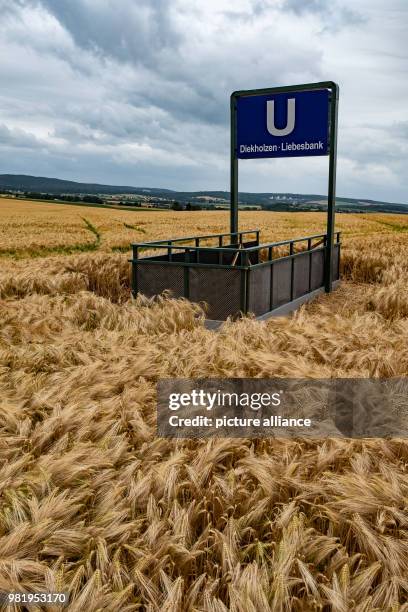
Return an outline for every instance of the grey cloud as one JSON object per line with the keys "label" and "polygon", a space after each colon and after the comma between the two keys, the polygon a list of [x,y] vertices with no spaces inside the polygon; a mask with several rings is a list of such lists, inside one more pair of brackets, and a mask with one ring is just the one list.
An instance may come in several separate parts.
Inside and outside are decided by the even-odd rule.
{"label": "grey cloud", "polygon": [[[228,98],[231,90],[334,78],[341,83],[338,189],[339,194],[376,198],[379,189],[378,174],[390,177],[382,188],[388,199],[401,200],[407,196],[401,186],[405,180],[407,123],[403,113],[406,87],[400,77],[405,55],[405,40],[390,17],[392,5],[403,6],[399,0],[389,0],[389,10],[381,11],[381,0],[363,0],[357,5],[370,17],[357,28],[343,27],[358,22],[352,0],[337,2],[286,0],[238,0],[232,5],[223,0],[208,0],[198,5],[187,0],[127,0],[103,2],[99,0],[0,0],[5,26],[0,44],[0,79],[8,84],[0,93],[0,171],[47,175],[80,180],[190,189],[203,188],[228,188],[229,114]],[[241,163],[242,189],[318,192],[326,186],[326,159],[319,164],[304,160]],[[362,74],[372,77],[361,87]],[[373,59],[370,48],[378,54]],[[392,94],[398,84],[398,95]]]}
{"label": "grey cloud", "polygon": [[151,67],[159,55],[168,49],[176,50],[181,37],[175,30],[172,24],[170,3],[166,0],[124,0],[114,3],[102,3],[98,0],[87,1],[81,0],[39,0],[40,4],[56,17],[61,24],[68,30],[77,45],[82,48],[98,52],[123,61],[131,61]]}
{"label": "grey cloud", "polygon": [[12,129],[3,124],[0,124],[0,143],[5,146],[12,147],[19,149],[21,148],[30,149],[35,149],[41,146],[41,141],[32,134],[21,129],[15,128]]}
{"label": "grey cloud", "polygon": [[352,8],[343,5],[337,1],[333,0],[286,0],[284,5],[285,9],[293,12],[298,15],[303,15],[309,13],[319,15],[324,19],[324,29],[328,31],[335,31],[341,28],[352,25],[359,25],[365,22],[365,16],[360,12]]}
{"label": "grey cloud", "polygon": [[407,142],[408,144],[408,120],[403,121],[398,121],[394,122],[391,126],[386,128],[394,137]]}
{"label": "grey cloud", "polygon": [[17,14],[20,9],[26,7],[28,3],[24,0],[15,0],[11,3],[10,0],[0,0],[0,10],[3,18],[9,15],[13,15]]}
{"label": "grey cloud", "polygon": [[[147,104],[160,107],[179,119],[193,119],[208,123],[224,124],[227,118],[228,109],[225,100],[231,91],[242,87],[241,73],[251,76],[248,87],[261,86],[266,74],[270,83],[282,83],[294,64],[299,72],[304,68],[319,78],[321,55],[300,39],[283,54],[276,55],[273,50],[285,44],[287,38],[275,30],[273,37],[269,38],[261,56],[254,42],[248,49],[248,42],[239,47],[242,53],[237,53],[239,41],[232,42],[228,34],[228,21],[233,32],[235,17],[241,13],[224,12],[226,21],[224,31],[220,33],[215,57],[212,44],[208,46],[199,34],[180,27],[174,14],[173,3],[163,0],[123,0],[119,3],[102,4],[96,0],[37,0],[36,5],[47,9],[71,35],[78,47],[106,60],[112,60],[129,66],[135,75],[145,72],[142,88],[135,77],[121,84],[120,88],[130,104]],[[269,4],[261,0],[253,4],[250,15],[258,17],[270,8]],[[76,70],[85,70],[76,53],[65,54],[65,59]]]}
{"label": "grey cloud", "polygon": [[[96,154],[85,150],[77,149],[67,152],[50,149],[41,152],[22,148],[15,157],[15,149],[7,147],[0,147],[0,164],[1,172],[12,173],[31,174],[39,176],[52,176],[71,180],[87,182],[96,181],[102,183],[150,187],[156,187],[192,190],[197,189],[197,167],[185,165],[180,171],[176,173],[174,165],[160,165],[159,170],[147,160],[140,160],[136,162],[126,158],[112,156],[110,151],[100,151]],[[199,185],[205,190],[209,185],[224,186],[224,169],[202,164],[199,169]]]}
{"label": "grey cloud", "polygon": [[313,12],[322,13],[326,13],[328,9],[328,2],[325,0],[286,0],[284,7],[297,13]]}

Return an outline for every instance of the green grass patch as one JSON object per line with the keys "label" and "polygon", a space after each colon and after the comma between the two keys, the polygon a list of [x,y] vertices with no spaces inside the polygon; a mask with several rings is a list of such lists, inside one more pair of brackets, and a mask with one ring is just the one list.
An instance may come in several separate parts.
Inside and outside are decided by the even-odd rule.
{"label": "green grass patch", "polygon": [[118,245],[120,246],[112,246],[111,249],[112,252],[118,252],[123,253],[130,252],[131,250],[131,246],[129,245],[122,246]]}
{"label": "green grass patch", "polygon": [[378,223],[385,226],[390,228],[395,232],[400,232],[400,233],[404,232],[408,232],[408,225],[402,225],[395,223],[385,221],[381,221],[377,220],[377,224]]}
{"label": "green grass patch", "polygon": [[96,227],[87,219],[83,217],[82,218],[88,230],[94,234],[96,238],[95,243],[96,241],[97,246],[99,246],[101,241],[101,235]]}
{"label": "green grass patch", "polygon": [[29,249],[4,249],[0,250],[0,258],[10,258],[19,260],[20,259],[44,257],[51,255],[69,255],[77,253],[93,252],[99,248],[99,243],[93,242],[95,243],[87,243],[68,246],[45,247],[41,247]]}
{"label": "green grass patch", "polygon": [[93,252],[99,249],[101,241],[101,235],[97,228],[86,218],[81,217],[85,224],[87,229],[95,236],[95,241],[90,243],[82,243],[70,246],[40,247],[16,249],[0,249],[0,257],[7,257],[17,259],[45,257],[49,255],[59,254],[64,255],[69,255],[77,253]]}
{"label": "green grass patch", "polygon": [[[114,252],[125,253],[129,253],[132,251],[132,247],[129,245],[130,246],[117,245],[119,246],[115,246],[111,247],[111,251]],[[148,247],[139,247],[139,252],[145,251],[149,249]]]}
{"label": "green grass patch", "polygon": [[145,229],[139,226],[134,225],[126,223],[124,223],[124,225],[126,228],[134,230],[145,234],[147,233]]}

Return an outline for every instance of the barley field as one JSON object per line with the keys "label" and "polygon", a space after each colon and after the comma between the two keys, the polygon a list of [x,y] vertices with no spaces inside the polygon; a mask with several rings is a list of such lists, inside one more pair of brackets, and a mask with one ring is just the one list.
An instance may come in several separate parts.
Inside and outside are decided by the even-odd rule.
{"label": "barley field", "polygon": [[[229,225],[229,211],[184,211],[180,212],[161,210],[140,211],[112,209],[43,202],[33,202],[0,197],[0,257],[11,257],[15,259],[62,254],[73,254],[81,252],[127,252],[131,243],[182,236],[227,232]],[[278,213],[242,211],[240,215],[241,229],[259,228],[264,241],[283,240],[297,236],[313,234],[325,230],[325,213]],[[346,237],[374,236],[388,236],[408,231],[408,215],[362,214],[338,214],[336,228],[343,232]]]}
{"label": "barley field", "polygon": [[[217,333],[204,329],[202,306],[167,297],[129,299],[128,242],[228,230],[228,212],[125,211],[0,199],[0,591],[69,591],[69,611],[263,612],[268,611],[399,612],[408,610],[408,442],[404,439],[251,440],[225,439],[178,441],[155,438],[155,383],[162,377],[391,377],[408,375],[408,215],[337,215],[337,229],[343,231],[342,284],[337,291],[301,308],[294,316],[260,323],[250,318],[228,323]],[[324,214],[242,212],[240,218],[241,229],[260,227],[263,240],[302,236],[324,230]],[[30,606],[30,610],[58,610],[57,606]]]}

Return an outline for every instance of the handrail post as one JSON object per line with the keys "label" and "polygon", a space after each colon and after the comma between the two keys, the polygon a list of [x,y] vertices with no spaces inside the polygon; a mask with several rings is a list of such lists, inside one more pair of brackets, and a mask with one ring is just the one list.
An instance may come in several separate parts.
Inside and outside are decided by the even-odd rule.
{"label": "handrail post", "polygon": [[190,266],[188,265],[190,262],[190,252],[189,248],[185,248],[185,263],[187,264],[184,268],[184,297],[188,299],[190,294],[189,285],[189,272]]}
{"label": "handrail post", "polygon": [[312,274],[312,260],[313,256],[312,249],[312,240],[310,237],[308,240],[308,246],[307,246],[309,253],[309,265],[308,282],[308,286],[309,292],[311,292]]}
{"label": "handrail post", "polygon": [[293,301],[294,295],[294,256],[293,258],[294,250],[294,242],[292,241],[289,248],[291,259],[291,276],[290,291],[291,301]]}
{"label": "handrail post", "polygon": [[132,271],[132,294],[135,298],[138,292],[137,273],[137,265],[136,261],[138,260],[138,246],[134,245],[133,246],[133,252]]}

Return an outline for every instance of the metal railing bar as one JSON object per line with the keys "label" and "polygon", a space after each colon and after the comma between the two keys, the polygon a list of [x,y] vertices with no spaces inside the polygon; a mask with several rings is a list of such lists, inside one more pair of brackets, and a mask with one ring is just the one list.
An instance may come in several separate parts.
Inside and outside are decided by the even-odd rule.
{"label": "metal railing bar", "polygon": [[[219,246],[209,247],[197,247],[197,242],[202,239],[219,238],[219,243],[222,242],[222,238],[226,236],[237,236],[237,234],[227,233],[216,234],[170,239],[136,243],[132,243],[131,246],[142,247],[152,247],[156,246],[159,247],[164,244],[173,246],[177,242],[186,242],[195,240],[196,248],[220,248]],[[316,235],[300,237],[300,238],[289,239],[277,242],[264,243],[251,247],[249,247],[245,250],[256,250],[262,248],[267,248],[270,246],[284,246],[282,245],[320,238],[326,239],[326,234],[316,234]],[[253,233],[257,235],[257,239],[259,240],[259,230],[247,230],[238,233],[241,236]],[[340,241],[341,231],[335,232],[338,244]],[[176,248],[183,248],[181,247],[173,247]]]}
{"label": "metal railing bar", "polygon": [[[247,251],[251,251],[256,250],[263,248],[267,248],[271,246],[275,247],[278,246],[282,246],[288,244],[295,243],[303,241],[311,240],[319,238],[324,238],[327,236],[324,234],[316,234],[318,235],[307,236],[299,238],[286,240],[277,242],[266,243],[262,243],[256,246],[246,248]],[[338,232],[339,234],[342,232]]]}
{"label": "metal railing bar", "polygon": [[225,233],[204,235],[187,237],[178,238],[161,240],[157,240],[147,243],[132,243],[136,245],[145,244],[157,244],[157,245],[170,242],[172,243],[177,242],[181,242],[199,239],[219,238],[220,237],[245,235],[253,233],[255,234],[261,230],[252,229],[250,230],[245,230],[241,232],[235,233]]}
{"label": "metal railing bar", "polygon": [[[292,255],[288,255],[277,258],[270,261],[261,262],[256,264],[251,265],[250,268],[253,269],[258,267],[262,267],[279,263],[286,260],[291,260],[297,257],[307,255],[311,253],[315,253],[317,252],[324,251],[324,246],[319,248],[311,251],[301,251],[297,252]],[[142,260],[137,260],[140,261]]]}
{"label": "metal railing bar", "polygon": [[[231,269],[243,269],[263,267],[270,265],[274,265],[286,260],[290,260],[302,256],[307,255],[312,252],[313,253],[324,251],[325,247],[320,247],[311,251],[301,251],[272,260],[246,266],[240,265],[231,266],[231,264],[225,264],[221,265],[213,263],[206,264],[202,263],[186,263],[183,261],[174,260],[170,261],[161,260],[157,261],[148,257],[139,259],[128,259],[129,262],[139,265],[148,264],[171,265],[175,266],[179,265],[182,266],[187,265],[193,267],[211,267]],[[228,249],[228,253],[232,253],[232,249]]]}
{"label": "metal railing bar", "polygon": [[[187,248],[191,251],[205,251],[224,252],[233,253],[236,251],[243,251],[250,250],[238,246],[230,247],[202,247],[204,246],[197,247],[186,245],[177,246],[173,244],[171,246],[171,250],[185,251]],[[167,244],[136,243],[138,245],[132,245],[139,248],[150,249],[152,250],[157,249],[167,249],[169,248]]]}
{"label": "metal railing bar", "polygon": [[246,270],[255,266],[248,266],[246,267],[241,265],[231,266],[231,264],[223,264],[221,265],[213,263],[208,264],[200,263],[195,263],[180,261],[160,261],[152,259],[145,258],[143,259],[136,259],[138,260],[129,259],[128,262],[134,264],[135,267],[139,265],[154,265],[183,266],[181,267],[187,266],[195,268],[197,267],[214,268],[219,268],[231,270]]}
{"label": "metal railing bar", "polygon": [[[264,243],[252,247],[248,247],[243,250],[250,252],[268,248],[294,244],[299,242],[311,240],[319,238],[324,238],[319,244],[326,242],[326,234],[320,234],[318,235],[310,236],[270,243]],[[172,249],[182,250],[188,248],[194,250],[199,249],[204,251],[213,250],[220,250],[230,252],[240,249],[239,245],[235,247],[204,246],[197,247],[188,245],[182,245],[178,246],[171,243]],[[160,242],[149,242],[135,243],[131,246],[135,246],[145,248],[149,247],[153,249],[167,248],[171,241],[164,241]],[[312,245],[313,250],[318,245]]]}

